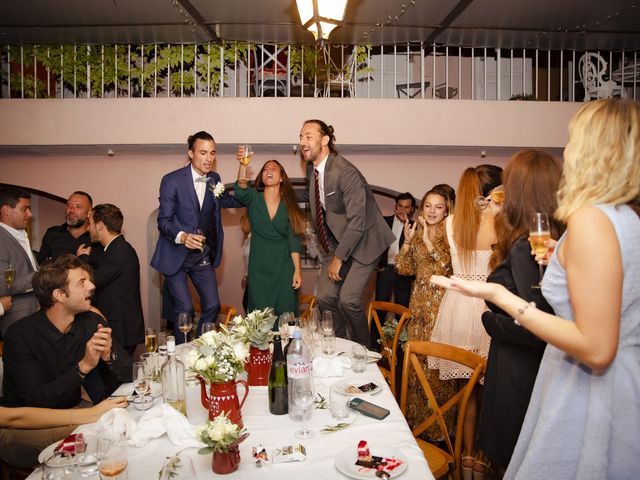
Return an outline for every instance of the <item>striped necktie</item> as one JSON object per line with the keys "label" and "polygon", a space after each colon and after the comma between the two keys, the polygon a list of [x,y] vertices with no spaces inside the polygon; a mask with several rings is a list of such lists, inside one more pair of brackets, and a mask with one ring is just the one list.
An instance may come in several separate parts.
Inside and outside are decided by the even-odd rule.
{"label": "striped necktie", "polygon": [[330,252],[329,244],[327,234],[325,227],[324,216],[324,212],[320,201],[319,184],[319,175],[318,170],[314,168],[315,195],[316,225],[316,229],[317,235],[321,245],[326,253]]}

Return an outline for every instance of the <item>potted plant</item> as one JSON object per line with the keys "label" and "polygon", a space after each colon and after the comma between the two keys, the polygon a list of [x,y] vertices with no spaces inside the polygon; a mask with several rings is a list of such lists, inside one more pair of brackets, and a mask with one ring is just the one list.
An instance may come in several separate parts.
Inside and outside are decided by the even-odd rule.
{"label": "potted plant", "polygon": [[237,470],[240,460],[239,450],[238,445],[248,437],[248,433],[230,420],[227,414],[224,412],[213,420],[210,420],[196,429],[196,435],[206,446],[199,449],[198,453],[204,455],[213,453],[212,464],[213,471],[218,474],[227,474]]}

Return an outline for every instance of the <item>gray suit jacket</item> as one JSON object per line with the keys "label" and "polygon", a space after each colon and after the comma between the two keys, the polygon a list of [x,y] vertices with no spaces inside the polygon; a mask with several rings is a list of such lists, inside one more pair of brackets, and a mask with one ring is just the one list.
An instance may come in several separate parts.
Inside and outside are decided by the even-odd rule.
{"label": "gray suit jacket", "polygon": [[[374,263],[395,239],[394,235],[380,212],[366,179],[354,165],[339,155],[329,155],[324,173],[324,187],[327,224],[338,243],[334,253],[337,258],[346,261],[352,256],[358,263],[367,264]],[[315,223],[315,187],[314,182],[310,180],[310,194],[309,198],[312,214]]]}
{"label": "gray suit jacket", "polygon": [[[32,265],[26,253],[22,247],[14,237],[2,227],[0,227],[0,275],[0,296],[8,295],[12,295],[12,307],[4,316],[0,317],[0,331],[3,335],[12,323],[38,310],[39,305],[33,293],[31,283],[34,272]],[[10,262],[16,270],[16,275],[14,283],[9,291],[4,282],[4,272],[8,267]]]}

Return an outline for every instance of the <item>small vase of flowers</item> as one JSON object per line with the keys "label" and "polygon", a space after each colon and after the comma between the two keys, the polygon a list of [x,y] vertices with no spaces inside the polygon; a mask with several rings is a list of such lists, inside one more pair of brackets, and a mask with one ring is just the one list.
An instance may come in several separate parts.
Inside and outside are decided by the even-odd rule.
{"label": "small vase of flowers", "polygon": [[198,453],[203,455],[213,453],[212,462],[212,470],[218,474],[226,474],[231,473],[237,469],[240,463],[239,444],[248,437],[248,433],[230,420],[227,414],[223,413],[214,419],[207,422],[196,429],[196,435],[206,446],[199,449]]}

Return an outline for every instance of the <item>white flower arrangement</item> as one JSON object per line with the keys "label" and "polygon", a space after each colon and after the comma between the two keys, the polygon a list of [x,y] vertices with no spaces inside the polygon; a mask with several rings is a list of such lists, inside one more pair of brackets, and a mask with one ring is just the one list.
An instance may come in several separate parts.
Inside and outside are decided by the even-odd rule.
{"label": "white flower arrangement", "polygon": [[226,452],[246,438],[246,429],[241,431],[237,424],[231,422],[228,417],[227,413],[224,412],[213,420],[208,421],[204,424],[195,428],[196,436],[207,446],[203,447],[198,450],[198,454],[208,454],[214,452]]}
{"label": "white flower arrangement", "polygon": [[214,185],[209,185],[209,189],[213,194],[215,198],[219,198],[225,191],[225,187],[223,183],[222,182],[218,182]]}
{"label": "white flower arrangement", "polygon": [[185,359],[186,368],[200,376],[210,383],[223,383],[235,380],[238,374],[244,372],[244,365],[249,353],[246,342],[229,332],[222,326],[221,332],[210,331],[203,334],[193,342],[194,347],[187,355]]}
{"label": "white flower arrangement", "polygon": [[269,348],[269,343],[273,334],[273,327],[277,317],[274,313],[273,308],[269,307],[262,310],[255,310],[251,312],[245,317],[237,316],[232,319],[231,334],[243,342],[248,342],[255,347],[262,350]]}

